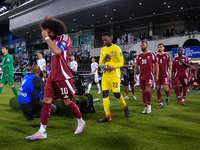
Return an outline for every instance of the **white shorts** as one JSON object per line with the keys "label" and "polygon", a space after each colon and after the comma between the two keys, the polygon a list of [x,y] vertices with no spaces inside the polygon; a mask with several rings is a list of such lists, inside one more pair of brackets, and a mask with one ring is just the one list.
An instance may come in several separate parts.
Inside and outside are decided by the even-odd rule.
{"label": "white shorts", "polygon": [[99,82],[98,75],[99,74],[95,74],[94,77],[95,84],[97,82]]}

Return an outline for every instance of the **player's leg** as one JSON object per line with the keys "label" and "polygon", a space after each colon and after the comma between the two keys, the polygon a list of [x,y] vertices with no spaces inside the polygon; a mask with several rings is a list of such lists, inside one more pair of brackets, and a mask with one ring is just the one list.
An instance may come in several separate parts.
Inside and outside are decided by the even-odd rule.
{"label": "player's leg", "polygon": [[181,104],[184,105],[185,105],[185,100],[187,93],[187,85],[188,81],[187,83],[187,78],[182,78],[181,80],[183,87],[183,96]]}
{"label": "player's leg", "polygon": [[145,91],[147,94],[147,100],[148,102],[147,109],[146,113],[149,114],[151,113],[151,89],[153,82],[153,80],[151,79],[147,80],[146,79],[145,87]]}
{"label": "player's leg", "polygon": [[177,77],[174,78],[174,83],[175,87],[174,88],[177,99],[177,103],[180,103],[181,96],[180,89],[180,85],[179,87],[180,83],[180,79]]}
{"label": "player's leg", "polygon": [[135,85],[134,87],[135,84],[134,77],[133,73],[131,76],[130,74],[129,82],[130,80],[132,95],[133,93],[133,100],[137,100],[135,94]]}
{"label": "player's leg", "polygon": [[164,108],[163,102],[162,101],[161,92],[161,88],[162,82],[161,84],[162,78],[159,78],[157,82],[156,82],[157,96],[159,103],[160,103],[158,107],[156,108],[159,109]]}
{"label": "player's leg", "polygon": [[129,91],[128,84],[129,84],[127,76],[124,76],[124,82],[126,95],[124,98],[125,100],[129,100]]}
{"label": "player's leg", "polygon": [[89,93],[92,86],[92,82],[90,82],[88,86],[88,91],[87,89],[86,93]]}
{"label": "player's leg", "polygon": [[80,111],[77,105],[72,101],[70,100],[72,99],[63,99],[64,102],[66,106],[70,109],[73,114],[77,119],[78,125],[76,131],[73,133],[78,134],[82,133],[83,129],[85,125],[85,121],[83,119]]}
{"label": "player's leg", "polygon": [[103,83],[101,84],[102,86],[103,102],[104,109],[105,113],[105,117],[101,119],[99,119],[99,122],[107,122],[113,120],[111,119],[110,108],[110,101],[108,95],[111,88],[110,81],[109,83],[108,78],[103,77],[101,82]]}
{"label": "player's leg", "polygon": [[14,78],[12,77],[6,77],[6,80],[12,90],[16,97],[18,94],[16,87],[14,85]]}
{"label": "player's leg", "polygon": [[194,83],[194,79],[193,77],[190,81],[190,90],[192,90]]}
{"label": "player's leg", "polygon": [[166,96],[166,105],[169,105],[170,101],[169,96],[170,92],[169,91],[169,81],[168,77],[166,77],[162,79],[162,83]]}
{"label": "player's leg", "polygon": [[96,94],[101,94],[101,88],[99,82],[98,76],[99,75],[95,74],[95,82],[98,88],[98,93]]}
{"label": "player's leg", "polygon": [[0,95],[2,92],[3,86],[7,84],[6,80],[4,76],[3,75],[0,81]]}
{"label": "player's leg", "polygon": [[147,97],[147,93],[145,91],[145,85],[146,81],[144,80],[140,80],[140,88],[142,91],[142,97],[145,109],[144,107],[144,111],[142,111],[142,114],[146,114],[147,110],[147,102],[148,104]]}

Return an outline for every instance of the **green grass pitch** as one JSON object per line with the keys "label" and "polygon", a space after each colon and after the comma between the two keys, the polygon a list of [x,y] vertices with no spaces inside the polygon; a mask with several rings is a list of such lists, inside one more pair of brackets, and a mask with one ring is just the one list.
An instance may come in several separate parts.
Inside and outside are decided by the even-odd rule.
{"label": "green grass pitch", "polygon": [[[9,106],[9,101],[14,95],[8,86],[4,86],[2,93],[0,96],[0,150],[55,150],[119,150],[124,150],[128,149],[132,150],[136,149],[167,150],[200,150],[200,90],[192,90],[186,97],[185,106],[176,103],[175,96],[172,88],[170,96],[171,101],[169,106],[165,106],[165,95],[163,90],[162,92],[162,96],[164,104],[164,108],[159,110],[155,108],[159,105],[156,95],[156,90],[152,90],[152,113],[148,115],[146,114],[141,114],[144,108],[142,100],[142,94],[137,87],[136,92],[137,101],[133,101],[131,92],[129,94],[130,100],[126,101],[129,107],[130,113],[129,118],[125,118],[124,112],[122,107],[114,97],[112,92],[110,93],[112,121],[107,123],[98,123],[98,120],[105,116],[102,103],[102,100],[93,104],[97,112],[92,114],[82,114],[86,124],[82,134],[76,135],[74,134],[77,124],[77,120],[73,118],[60,117],[55,115],[50,116],[50,117],[47,129],[47,139],[34,141],[30,141],[25,138],[26,136],[31,135],[38,131],[40,124],[40,119],[38,118],[31,122],[27,122],[20,111],[16,111]],[[91,94],[93,94],[94,98],[98,98],[96,85],[92,85]],[[123,96],[125,96],[124,87],[121,87],[121,92]],[[19,83],[15,84],[18,90],[19,87]]]}

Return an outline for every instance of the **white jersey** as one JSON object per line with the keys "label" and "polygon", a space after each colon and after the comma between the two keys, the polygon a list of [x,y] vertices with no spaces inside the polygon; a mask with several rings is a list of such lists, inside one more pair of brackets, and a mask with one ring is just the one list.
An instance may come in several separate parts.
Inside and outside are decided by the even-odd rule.
{"label": "white jersey", "polygon": [[71,61],[70,64],[70,69],[73,69],[75,66],[75,70],[73,71],[77,71],[78,65],[76,61]]}
{"label": "white jersey", "polygon": [[44,66],[46,66],[46,62],[44,58],[40,58],[42,59],[38,59],[37,64],[40,68],[41,72],[42,71],[44,70],[43,67]]}
{"label": "white jersey", "polygon": [[[91,72],[94,72],[93,74],[94,74],[94,81],[97,82],[99,81],[98,78],[98,63],[96,62],[92,63],[91,64]],[[97,67],[97,70],[95,72],[94,71]]]}
{"label": "white jersey", "polygon": [[98,74],[98,63],[96,62],[92,63],[91,64],[91,72],[93,72],[97,67],[97,70],[92,74]]}

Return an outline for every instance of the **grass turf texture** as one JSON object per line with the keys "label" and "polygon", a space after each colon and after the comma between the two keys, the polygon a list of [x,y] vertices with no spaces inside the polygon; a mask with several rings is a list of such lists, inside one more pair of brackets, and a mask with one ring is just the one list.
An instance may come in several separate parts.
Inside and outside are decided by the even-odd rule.
{"label": "grass turf texture", "polygon": [[[175,96],[172,88],[170,97],[171,101],[170,105],[159,110],[155,108],[159,105],[156,95],[156,90],[152,90],[152,113],[148,115],[140,113],[144,110],[142,99],[142,94],[137,87],[136,92],[137,101],[133,101],[132,98],[131,93],[129,93],[130,100],[128,102],[130,113],[130,118],[125,118],[123,108],[110,92],[112,121],[107,123],[98,123],[98,119],[104,117],[102,101],[93,103],[97,113],[83,114],[83,117],[86,123],[83,133],[79,135],[74,134],[77,124],[76,118],[69,118],[52,115],[49,120],[47,131],[48,138],[44,140],[32,141],[25,139],[26,136],[31,135],[38,131],[40,122],[40,119],[38,118],[31,122],[27,122],[20,111],[16,111],[9,106],[9,101],[14,95],[8,86],[4,86],[2,93],[0,96],[0,113],[1,111],[0,120],[0,150],[7,150],[18,149],[20,150],[29,149],[33,150],[38,149],[44,150],[49,149],[57,150],[58,149],[68,149],[72,150],[87,149],[102,149],[106,150],[117,149],[155,149],[178,150],[176,149],[195,150],[200,148],[200,130],[199,126],[200,120],[199,110],[200,110],[199,100],[200,91],[194,90],[189,93],[186,98],[186,107],[176,103]],[[96,96],[97,90],[95,84],[92,88],[90,93]],[[125,96],[124,87],[122,87],[121,90],[122,95]],[[164,93],[162,90],[163,100],[165,105],[165,98]],[[18,90],[19,84],[15,84]]]}

